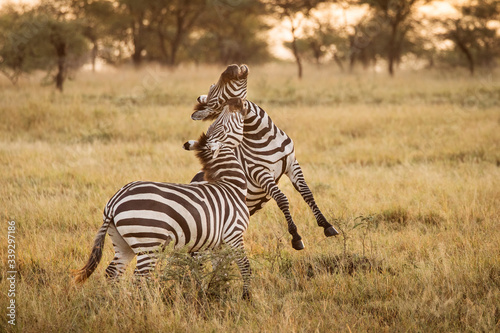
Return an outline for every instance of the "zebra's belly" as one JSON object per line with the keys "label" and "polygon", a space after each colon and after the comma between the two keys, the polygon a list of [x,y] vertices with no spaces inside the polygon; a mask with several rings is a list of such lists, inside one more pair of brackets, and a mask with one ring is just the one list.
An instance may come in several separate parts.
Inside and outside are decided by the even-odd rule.
{"label": "zebra's belly", "polygon": [[247,177],[247,195],[246,200],[250,215],[252,215],[263,207],[271,198],[258,182],[257,180],[261,178],[260,175],[263,173],[270,174],[274,180],[276,184],[280,181],[279,180],[288,169],[295,159],[293,154],[285,156],[280,160],[273,163],[267,163],[255,164],[247,160],[241,162],[244,167],[245,173]]}
{"label": "zebra's belly", "polygon": [[271,198],[262,188],[251,180],[247,180],[247,195],[246,200],[247,206],[249,210],[250,215],[252,215],[263,207],[265,203],[267,203]]}

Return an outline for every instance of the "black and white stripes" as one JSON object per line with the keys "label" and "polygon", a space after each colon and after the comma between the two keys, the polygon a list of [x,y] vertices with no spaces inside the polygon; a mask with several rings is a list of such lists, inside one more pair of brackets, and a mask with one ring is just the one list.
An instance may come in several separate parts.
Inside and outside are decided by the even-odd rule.
{"label": "black and white stripes", "polygon": [[119,276],[131,260],[137,255],[136,275],[146,275],[154,268],[157,261],[157,255],[169,242],[174,241],[174,249],[185,248],[189,253],[217,247],[224,243],[234,248],[243,250],[236,260],[244,280],[244,298],[249,296],[250,265],[244,253],[243,235],[248,226],[249,214],[245,201],[247,191],[246,178],[243,170],[234,153],[234,148],[240,144],[243,134],[243,118],[246,112],[242,99],[231,99],[224,104],[223,110],[212,125],[197,141],[190,141],[183,145],[185,149],[194,150],[201,162],[206,180],[201,184],[178,184],[140,181],[129,183],[119,190],[109,201],[104,210],[104,222],[97,234],[90,258],[85,266],[75,273],[76,281],[83,281],[92,274],[100,260],[106,232],[110,235],[115,251],[115,257],[106,269],[106,275],[111,278]]}
{"label": "black and white stripes", "polygon": [[[244,137],[242,142],[235,150],[235,154],[242,165],[246,175],[248,184],[247,204],[251,215],[261,209],[264,204],[272,198],[276,201],[285,216],[288,226],[288,230],[292,236],[292,248],[299,250],[305,248],[290,213],[288,200],[278,187],[277,183],[283,174],[287,175],[296,189],[311,208],[319,226],[323,227],[326,236],[333,236],[338,234],[337,230],[328,222],[316,204],[313,195],[306,182],[300,166],[295,157],[293,142],[289,136],[275,125],[266,112],[254,103],[248,101],[248,112],[244,121]],[[244,65],[230,65],[222,74],[218,82],[210,88],[208,95],[203,95],[198,98],[198,103],[191,118],[195,120],[203,120],[214,119],[221,112],[220,105],[230,98],[247,96],[247,85],[248,67]],[[202,171],[191,180],[195,182],[202,179]]]}

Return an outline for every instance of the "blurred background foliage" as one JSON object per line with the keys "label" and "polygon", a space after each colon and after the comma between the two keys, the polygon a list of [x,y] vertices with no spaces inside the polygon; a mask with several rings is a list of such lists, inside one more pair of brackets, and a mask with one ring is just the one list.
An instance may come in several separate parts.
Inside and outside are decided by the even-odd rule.
{"label": "blurred background foliage", "polygon": [[490,70],[496,66],[500,49],[500,0],[474,0],[444,3],[448,6],[448,14],[431,13],[421,10],[423,6],[443,5],[443,1],[419,0],[194,0],[46,0],[39,2],[4,3],[0,8],[0,72],[15,84],[21,76],[40,70],[46,72],[45,83],[54,84],[62,92],[64,80],[85,65],[95,71],[96,64],[121,65],[129,63],[139,67],[145,63],[153,62],[174,68],[185,63],[197,64],[261,63],[278,60],[270,45],[277,42],[290,50],[289,58],[297,64],[299,78],[302,77],[302,62],[312,62],[318,65],[334,62],[343,71],[353,71],[357,66],[364,69],[383,68],[392,76],[402,64],[410,62],[420,68],[446,68],[465,67],[472,75],[479,69]]}

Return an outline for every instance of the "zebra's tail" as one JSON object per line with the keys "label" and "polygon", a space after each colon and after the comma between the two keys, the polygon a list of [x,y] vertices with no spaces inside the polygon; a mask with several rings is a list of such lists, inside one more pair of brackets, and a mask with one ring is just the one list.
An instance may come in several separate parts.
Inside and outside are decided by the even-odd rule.
{"label": "zebra's tail", "polygon": [[103,224],[99,230],[95,238],[93,247],[89,258],[87,262],[84,267],[78,270],[73,270],[72,273],[75,283],[83,283],[94,271],[97,267],[102,257],[102,253],[104,245],[105,239],[106,234],[110,223],[113,219],[105,218]]}

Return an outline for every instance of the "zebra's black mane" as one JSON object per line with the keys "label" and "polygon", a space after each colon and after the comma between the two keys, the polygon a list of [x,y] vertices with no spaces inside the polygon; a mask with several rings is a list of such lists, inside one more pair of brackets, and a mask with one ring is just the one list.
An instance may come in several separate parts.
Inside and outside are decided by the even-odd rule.
{"label": "zebra's black mane", "polygon": [[211,167],[210,163],[212,159],[212,154],[211,150],[207,147],[208,139],[206,133],[202,133],[199,138],[195,148],[197,157],[202,165],[202,169],[204,173],[204,180],[210,182],[214,182],[218,181],[221,177],[214,177],[214,173]]}

